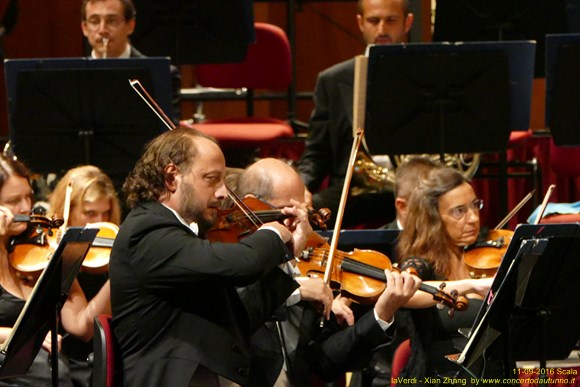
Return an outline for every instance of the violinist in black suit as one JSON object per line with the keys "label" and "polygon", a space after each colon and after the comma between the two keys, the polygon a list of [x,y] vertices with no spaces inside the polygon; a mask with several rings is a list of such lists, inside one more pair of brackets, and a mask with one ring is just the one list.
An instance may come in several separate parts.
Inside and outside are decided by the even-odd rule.
{"label": "violinist in black suit", "polygon": [[282,224],[275,222],[267,223],[239,243],[212,243],[203,237],[218,218],[220,206],[228,194],[224,181],[226,168],[224,155],[215,140],[192,129],[180,128],[162,134],[149,143],[143,155],[127,178],[123,189],[130,212],[121,226],[112,249],[110,265],[111,298],[114,333],[119,345],[124,368],[124,386],[200,386],[247,385],[250,364],[249,341],[252,330],[251,321],[237,294],[235,287],[249,285],[260,279],[267,290],[261,297],[271,312],[285,301],[297,284],[277,267],[301,252],[312,229],[309,224],[305,205],[294,202],[280,210],[289,217]]}

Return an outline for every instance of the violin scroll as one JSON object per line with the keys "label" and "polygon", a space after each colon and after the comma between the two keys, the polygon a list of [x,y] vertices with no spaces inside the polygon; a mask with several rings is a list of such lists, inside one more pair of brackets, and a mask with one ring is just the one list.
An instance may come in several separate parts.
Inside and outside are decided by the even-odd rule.
{"label": "violin scroll", "polygon": [[330,219],[331,214],[331,210],[327,208],[322,208],[316,211],[316,210],[309,209],[308,215],[309,221],[313,228],[319,229],[326,232],[327,227],[325,223]]}
{"label": "violin scroll", "polygon": [[54,216],[50,219],[44,216],[40,215],[33,214],[29,215],[18,214],[14,216],[13,222],[26,222],[32,225],[50,230],[56,228],[58,228],[64,224],[64,219],[55,218]]}
{"label": "violin scroll", "polygon": [[454,289],[449,292],[444,292],[447,283],[443,282],[439,285],[439,289],[433,294],[433,299],[438,302],[437,307],[438,309],[442,309],[446,306],[449,308],[448,313],[449,317],[453,319],[455,311],[464,311],[468,309],[469,303],[467,298],[463,296],[459,296],[458,292]]}
{"label": "violin scroll", "polygon": [[[454,289],[448,292],[445,291],[446,283],[442,282],[438,288],[425,284],[420,285],[419,289],[428,293],[432,294],[434,300],[438,302],[437,308],[442,310],[445,306],[449,308],[448,313],[449,317],[453,319],[455,311],[466,311],[470,303],[467,298],[458,294],[457,290]],[[404,270],[411,274],[418,276],[418,273],[416,269],[412,267],[408,267]]]}

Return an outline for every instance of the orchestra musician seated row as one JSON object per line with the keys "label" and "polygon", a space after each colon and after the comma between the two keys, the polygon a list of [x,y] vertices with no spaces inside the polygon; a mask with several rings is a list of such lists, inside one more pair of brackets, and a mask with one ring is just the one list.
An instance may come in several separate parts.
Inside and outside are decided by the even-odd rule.
{"label": "orchestra musician seated row", "polygon": [[[136,359],[142,356],[151,361],[150,349],[155,347],[155,352],[168,354],[172,351],[163,340],[147,341],[147,314],[147,310],[168,312],[168,320],[160,320],[156,313],[152,321],[168,323],[166,327],[152,330],[157,334],[166,331],[166,335],[177,333],[171,323],[180,328],[180,315],[203,326],[216,324],[234,336],[224,342],[239,341],[240,349],[250,338],[249,332],[237,313],[226,312],[240,306],[231,291],[224,291],[223,287],[248,285],[264,274],[270,281],[266,293],[276,289],[276,299],[264,304],[273,309],[285,304],[288,318],[298,309],[310,310],[312,315],[328,315],[329,291],[318,279],[298,279],[298,283],[281,281],[281,271],[276,266],[302,251],[312,230],[308,223],[306,206],[297,199],[304,198],[304,186],[296,172],[282,161],[270,159],[260,161],[243,172],[238,183],[239,193],[256,196],[278,207],[290,204],[281,211],[298,217],[284,220],[292,234],[278,222],[262,227],[270,232],[257,232],[238,244],[226,245],[205,242],[189,230],[190,222],[200,237],[212,227],[221,201],[227,196],[223,184],[225,165],[220,149],[210,138],[190,130],[181,129],[159,136],[150,146],[124,187],[129,198],[143,198],[135,202],[133,229],[145,228],[143,243],[149,248],[123,245],[122,253],[113,254],[112,275],[114,279],[116,258],[120,268],[120,292],[112,294],[122,305],[112,313],[125,324],[128,320],[134,329],[120,329],[120,342],[124,345],[123,335],[128,336],[126,351],[135,351],[127,359]],[[315,318],[310,317],[310,345],[303,347],[299,344],[303,337],[294,337],[296,347],[289,346],[295,352],[288,358],[291,381],[309,380],[314,373],[328,379],[355,367],[368,358],[375,347],[389,342],[391,336],[381,327],[388,327],[393,318],[394,311],[404,304],[411,308],[427,308],[436,304],[424,293],[415,291],[419,283],[408,274],[387,273],[390,281],[373,310],[354,322],[340,301],[332,308],[352,326],[341,330],[334,322],[321,331]],[[417,226],[427,224],[423,213],[429,209],[438,208],[436,219],[441,218],[437,243],[451,243],[449,250],[454,253],[450,271],[430,276],[426,275],[425,266],[434,265],[441,256],[430,254],[432,247],[428,244],[418,251],[399,249],[400,257],[424,257],[404,260],[403,266],[414,266],[426,280],[450,279],[449,286],[463,294],[485,295],[490,280],[467,280],[468,276],[458,263],[462,246],[473,242],[479,230],[478,202],[471,187],[460,173],[445,167],[437,167],[420,184],[408,201],[408,216],[404,223],[406,229],[417,227],[413,235],[422,235]],[[269,381],[262,380],[263,385],[270,385],[279,377],[290,376],[280,368],[284,357],[278,357],[276,366],[270,368],[258,362],[261,342],[272,335],[273,324],[253,323],[265,336],[260,340],[260,333],[253,335],[250,348],[253,362],[249,367],[250,374],[231,377],[231,363],[222,371],[217,371],[205,348],[197,348],[190,361],[200,365],[202,383],[217,378],[237,379],[243,384],[257,375],[269,377]],[[291,254],[284,248],[274,247],[282,256],[269,264],[268,269],[240,268],[238,260],[246,258],[255,265],[268,253],[255,250],[256,246],[276,246],[265,242],[273,237],[281,243],[279,237],[291,239],[296,250]],[[189,293],[201,286],[209,286],[225,303],[195,301],[190,304],[180,296],[170,297],[177,291]],[[14,210],[20,213],[29,212],[31,207],[28,172],[24,169],[22,177],[11,179],[29,189],[19,197],[27,197],[26,206]],[[288,298],[297,285],[301,294],[300,299],[318,302],[323,308],[296,307]],[[269,312],[252,314],[257,300],[244,298],[243,291],[241,300],[246,303],[250,322],[256,315],[269,317]],[[151,373],[157,378],[165,378],[163,369],[173,366],[169,360]],[[192,350],[193,343],[182,336],[181,351]],[[141,307],[135,306],[133,285],[140,290]],[[18,192],[14,184],[3,185],[3,192]],[[456,179],[447,184],[438,174],[449,174]],[[248,352],[233,360],[246,365]],[[236,258],[228,255],[229,249],[245,252]],[[146,257],[150,248],[157,252],[155,259]],[[218,313],[214,305],[231,305]],[[286,326],[305,323],[291,320],[284,322]],[[177,308],[165,306],[168,296]],[[15,163],[21,169],[21,163],[6,158],[6,164]],[[68,309],[63,309],[63,324],[68,330],[65,316]],[[189,242],[196,254],[186,253]],[[9,197],[1,202],[8,205],[15,200]],[[286,263],[292,278],[296,270]],[[435,194],[435,203],[425,198]],[[175,150],[176,142],[186,144]],[[11,219],[10,210],[6,209],[6,218]],[[144,349],[136,350],[140,346],[147,347],[147,355]],[[109,290],[105,286],[100,298]],[[441,188],[433,194],[433,186]],[[127,384],[134,384],[130,375]],[[76,283],[71,294],[76,294]],[[131,272],[132,281],[126,279]]]}
{"label": "orchestra musician seated row", "polygon": [[[64,219],[65,212],[69,214],[65,224],[71,227],[83,227],[89,224],[94,224],[94,227],[106,227],[114,233],[121,221],[121,206],[112,181],[101,169],[92,165],[83,165],[69,170],[60,179],[53,191],[49,196],[48,216]],[[62,342],[62,353],[67,357],[71,378],[76,387],[84,386],[89,387],[92,369],[87,362],[88,355],[93,352],[92,342],[85,342],[77,339],[73,336],[66,336]],[[103,286],[109,286],[108,282],[107,259],[110,249],[105,249],[96,255],[100,262],[88,266],[90,257],[85,258],[84,268],[90,268],[80,270],[77,276],[78,281],[88,300],[96,295]],[[67,203],[67,187],[71,183],[70,196]],[[67,212],[65,207],[69,207]]]}
{"label": "orchestra musician seated row", "polygon": [[[387,284],[375,305],[364,316],[357,316],[356,323],[350,309],[345,312],[343,303],[337,301],[333,309],[333,313],[339,313],[341,318],[348,321],[350,326],[344,328],[334,318],[322,328],[319,323],[320,314],[311,304],[297,301],[315,301],[319,298],[311,296],[316,293],[331,294],[330,288],[319,278],[304,277],[294,261],[285,266],[286,271],[299,282],[299,297],[293,300],[289,298],[280,314],[285,317],[282,321],[266,322],[251,338],[252,363],[249,386],[271,386],[275,385],[294,386],[312,385],[314,375],[330,382],[347,371],[365,364],[376,347],[389,344],[395,332],[391,327],[395,312],[414,294],[420,283],[417,278],[407,273],[387,272]],[[239,177],[238,190],[240,197],[251,197],[258,198],[273,208],[282,208],[293,202],[304,201],[305,186],[297,172],[285,162],[275,159],[262,159],[248,167]],[[240,290],[242,300],[250,311],[254,305],[256,289],[245,288]]]}
{"label": "orchestra musician seated row", "polygon": [[413,268],[426,284],[437,286],[444,280],[448,289],[453,289],[468,298],[469,306],[466,311],[455,313],[454,318],[449,318],[446,311],[435,307],[436,302],[424,293],[418,291],[406,305],[408,310],[397,315],[400,329],[407,331],[411,341],[412,354],[402,375],[410,381],[422,380],[425,376],[438,377],[458,375],[461,369],[444,356],[461,352],[462,348],[460,342],[466,343],[466,339],[458,333],[458,328],[470,328],[479,310],[482,300],[489,291],[493,278],[472,279],[464,259],[464,248],[475,243],[479,236],[480,222],[479,214],[483,204],[482,200],[477,198],[471,185],[462,173],[450,167],[436,167],[429,172],[425,179],[421,180],[409,198],[407,205],[407,212],[397,246],[397,250],[402,270]]}
{"label": "orchestra musician seated row", "polygon": [[[0,248],[0,317],[0,340],[4,341],[9,335],[26,301],[30,296],[36,280],[24,275],[16,270],[11,263],[11,256],[10,247],[12,240],[27,230],[28,226],[27,222],[14,222],[14,215],[29,215],[32,208],[32,189],[30,183],[30,172],[22,163],[15,159],[0,156],[0,234],[2,241]],[[92,339],[94,318],[99,314],[110,313],[110,288],[108,283],[100,289],[96,295],[88,301],[76,279],[72,285],[69,295],[61,310],[60,318],[62,326],[68,333],[86,341]],[[0,380],[0,385],[7,383],[11,385],[50,385],[51,379],[50,363],[48,359],[51,348],[50,333],[45,340],[43,346],[26,376]],[[59,386],[72,386],[66,363],[59,359]]]}

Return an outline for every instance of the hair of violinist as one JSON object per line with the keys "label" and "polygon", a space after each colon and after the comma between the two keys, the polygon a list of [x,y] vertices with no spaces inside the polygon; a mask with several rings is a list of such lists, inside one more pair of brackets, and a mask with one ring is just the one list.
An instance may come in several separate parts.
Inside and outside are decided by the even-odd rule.
{"label": "hair of violinist", "polygon": [[91,165],[86,165],[71,169],[61,178],[50,197],[50,210],[52,214],[62,218],[64,211],[67,186],[71,180],[73,183],[73,187],[70,206],[71,210],[76,207],[81,205],[85,202],[94,202],[103,198],[109,200],[111,208],[109,222],[116,224],[120,224],[121,216],[121,211],[118,197],[111,179],[102,170],[95,166]]}
{"label": "hair of violinist", "polygon": [[165,169],[168,165],[173,164],[181,171],[189,171],[198,153],[195,138],[205,138],[217,144],[215,139],[196,130],[188,128],[181,127],[157,136],[146,145],[145,152],[137,162],[134,168],[124,182],[123,189],[128,207],[135,208],[137,204],[142,202],[157,201],[166,191],[165,180],[166,176]]}
{"label": "hair of violinist", "polygon": [[457,255],[457,247],[450,240],[440,215],[438,206],[439,198],[460,185],[469,181],[462,173],[453,168],[443,166],[432,169],[426,179],[422,180],[416,190],[411,194],[408,204],[408,212],[397,244],[398,256],[403,259],[414,256],[424,258],[434,266],[436,275],[445,278],[450,269],[450,260]]}
{"label": "hair of violinist", "polygon": [[0,154],[0,188],[2,188],[10,176],[14,175],[25,178],[30,181],[31,174],[30,170],[21,162],[14,158],[4,156],[3,154]]}

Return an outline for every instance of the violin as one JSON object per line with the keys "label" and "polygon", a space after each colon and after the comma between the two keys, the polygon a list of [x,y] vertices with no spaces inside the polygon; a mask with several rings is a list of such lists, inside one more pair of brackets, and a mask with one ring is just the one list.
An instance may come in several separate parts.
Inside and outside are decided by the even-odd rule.
{"label": "violin", "polygon": [[[385,269],[396,270],[387,256],[377,251],[355,249],[349,252],[336,251],[329,286],[335,289],[339,289],[342,295],[358,303],[375,303],[386,287]],[[327,269],[329,246],[325,238],[316,233],[312,233],[308,240],[307,247],[298,259],[298,267],[302,274],[311,277],[321,277]],[[447,293],[443,291],[446,284],[442,283],[440,288],[425,284],[421,284],[419,289],[432,295],[435,300],[441,305],[450,308],[449,315],[453,316],[454,310],[463,311],[468,308],[468,300],[454,291]]]}
{"label": "violin", "polygon": [[[207,231],[206,236],[207,239],[214,242],[224,242],[235,243],[254,232],[264,223],[275,221],[282,221],[290,216],[283,214],[281,210],[273,207],[269,204],[262,200],[254,197],[247,197],[241,200],[241,204],[231,209],[220,210],[216,221],[211,229]],[[325,222],[330,218],[330,210],[324,208],[317,211],[309,210],[309,221],[313,228],[326,229]]]}
{"label": "violin", "polygon": [[[536,190],[531,190],[494,229],[490,230],[484,238],[480,238],[475,244],[467,247],[464,254],[464,261],[472,278],[480,278],[493,277],[496,273],[511,241],[514,233],[513,231],[502,229],[507,223],[531,198]],[[550,197],[555,187],[553,184],[548,188],[535,223],[538,223]]]}
{"label": "violin", "polygon": [[[12,240],[9,249],[9,260],[11,265],[19,274],[23,278],[31,281],[37,278],[44,269],[58,246],[61,236],[52,230],[60,228],[64,223],[63,219],[50,219],[37,215],[15,215],[14,221],[30,223],[28,229],[23,233]],[[101,223],[88,224],[87,227],[98,227],[99,231],[82,265],[82,270],[95,273],[101,273],[108,270],[108,263],[113,241],[118,232],[118,227],[112,223],[100,222]]]}
{"label": "violin", "polygon": [[29,225],[26,231],[11,240],[9,247],[9,260],[12,267],[24,278],[28,280],[34,280],[46,266],[56,248],[54,241],[55,235],[52,229],[57,229],[63,225],[63,219],[49,218],[39,215],[25,215],[19,214],[14,216],[14,222],[27,222]]}
{"label": "violin", "polygon": [[82,264],[81,270],[84,271],[97,274],[103,273],[108,271],[108,266],[113,243],[119,231],[119,227],[113,223],[107,222],[99,222],[95,223],[90,223],[85,226],[87,228],[98,228],[99,230],[96,237],[91,246]]}
{"label": "violin", "polygon": [[514,232],[510,230],[500,229],[494,229],[489,231],[483,240],[477,242],[467,248],[464,254],[464,261],[468,268],[471,278],[480,278],[493,277],[497,271],[512,239]]}

